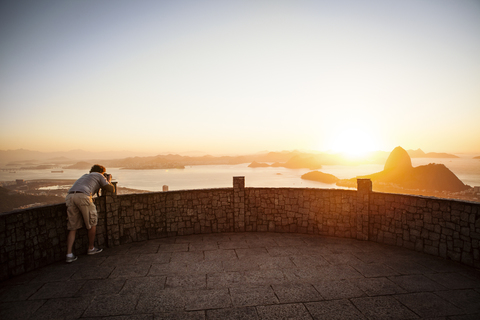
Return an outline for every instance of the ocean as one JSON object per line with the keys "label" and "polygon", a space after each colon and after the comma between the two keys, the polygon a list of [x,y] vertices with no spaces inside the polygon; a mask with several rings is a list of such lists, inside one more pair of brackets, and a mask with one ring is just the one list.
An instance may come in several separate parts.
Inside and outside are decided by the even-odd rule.
{"label": "ocean", "polygon": [[[246,187],[293,187],[316,188],[341,188],[333,184],[328,184],[301,179],[301,175],[313,170],[305,169],[290,169],[274,167],[249,168],[247,163],[235,165],[209,165],[187,166],[183,169],[123,170],[116,168],[107,169],[107,172],[112,174],[119,187],[151,191],[161,191],[165,184],[169,190],[178,190],[233,187],[233,176],[244,176]],[[413,166],[425,165],[431,163],[443,163],[464,183],[471,186],[480,186],[480,160],[465,156],[458,158],[412,158]],[[14,173],[0,170],[0,181],[14,181],[18,179],[30,180],[37,179],[77,179],[88,170],[63,169],[63,173],[53,173],[49,170],[18,170]],[[342,179],[352,178],[378,172],[383,170],[384,164],[365,164],[356,166],[338,165],[325,165],[319,171],[332,174]]]}

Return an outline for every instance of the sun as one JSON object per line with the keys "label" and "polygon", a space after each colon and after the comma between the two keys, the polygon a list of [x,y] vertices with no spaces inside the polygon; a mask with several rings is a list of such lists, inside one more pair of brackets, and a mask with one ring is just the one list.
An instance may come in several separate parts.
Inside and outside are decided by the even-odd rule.
{"label": "sun", "polygon": [[347,157],[352,159],[356,159],[361,158],[365,156],[370,152],[377,150],[377,146],[376,139],[370,134],[356,127],[357,128],[347,128],[340,131],[332,137],[329,148],[333,153],[340,153]]}

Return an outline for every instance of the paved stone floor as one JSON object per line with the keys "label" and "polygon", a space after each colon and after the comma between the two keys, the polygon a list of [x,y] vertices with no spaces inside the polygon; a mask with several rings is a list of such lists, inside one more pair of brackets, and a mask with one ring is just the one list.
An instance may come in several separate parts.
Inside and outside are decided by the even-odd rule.
{"label": "paved stone floor", "polygon": [[182,236],[148,241],[108,248],[96,256],[81,255],[73,264],[57,263],[0,283],[0,319],[241,319],[480,319],[480,272],[472,268],[438,258],[400,248],[356,240],[307,235],[270,233],[232,233],[221,234]]}

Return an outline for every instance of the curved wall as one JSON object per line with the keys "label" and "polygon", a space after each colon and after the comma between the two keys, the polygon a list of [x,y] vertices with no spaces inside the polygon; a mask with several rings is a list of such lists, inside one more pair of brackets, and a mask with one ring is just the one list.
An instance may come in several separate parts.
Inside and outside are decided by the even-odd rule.
{"label": "curved wall", "polygon": [[[474,203],[434,198],[372,192],[370,180],[358,180],[358,190],[294,188],[244,188],[244,177],[234,177],[233,188],[192,190],[122,195],[109,194],[95,199],[99,215],[97,230],[97,245],[111,247],[127,243],[170,236],[204,233],[233,232],[285,232],[306,233],[373,241],[400,246],[449,259],[480,268],[480,203]],[[66,204],[60,204],[0,214],[0,281],[65,258],[66,244]],[[78,254],[85,254],[88,242],[86,230],[81,228],[77,234],[74,251]]]}

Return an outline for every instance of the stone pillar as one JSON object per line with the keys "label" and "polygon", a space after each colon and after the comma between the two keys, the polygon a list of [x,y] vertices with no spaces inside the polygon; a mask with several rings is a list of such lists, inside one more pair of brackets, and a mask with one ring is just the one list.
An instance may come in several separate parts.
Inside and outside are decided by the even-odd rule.
{"label": "stone pillar", "polygon": [[236,232],[241,232],[245,231],[245,176],[238,176],[233,178],[233,208],[234,218],[233,216],[234,230]]}
{"label": "stone pillar", "polygon": [[[120,236],[118,210],[119,206],[117,196],[117,182],[112,182],[115,188],[114,193],[102,190],[102,198],[104,198],[104,211],[103,213],[105,221],[105,243],[107,247],[113,247],[121,244],[119,240]],[[97,233],[98,236],[98,230]]]}
{"label": "stone pillar", "polygon": [[356,209],[357,235],[357,239],[362,240],[369,240],[369,207],[370,195],[372,191],[372,181],[369,179],[357,179],[357,202]]}

